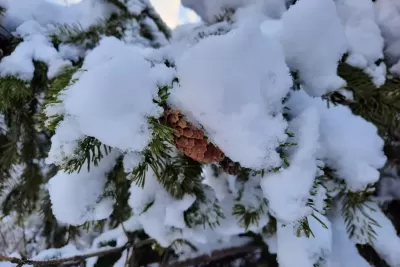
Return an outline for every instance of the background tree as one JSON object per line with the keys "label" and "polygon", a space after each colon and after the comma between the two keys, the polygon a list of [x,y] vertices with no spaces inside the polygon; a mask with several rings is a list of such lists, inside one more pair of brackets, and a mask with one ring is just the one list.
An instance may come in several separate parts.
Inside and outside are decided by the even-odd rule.
{"label": "background tree", "polygon": [[[97,226],[82,230],[78,228],[58,223],[52,213],[50,199],[45,185],[58,170],[57,166],[44,164],[44,160],[47,156],[53,131],[44,128],[42,111],[45,104],[53,99],[58,92],[68,84],[74,72],[81,67],[85,52],[96,47],[102,36],[115,36],[135,45],[157,47],[166,43],[170,32],[148,3],[138,1],[136,10],[129,11],[127,4],[117,1],[103,2],[87,0],[79,4],[67,7],[41,1],[34,3],[13,2],[3,12],[2,44],[1,79],[0,83],[2,124],[1,138],[2,150],[0,158],[1,166],[0,188],[1,222],[0,231],[1,235],[0,242],[1,251],[8,253],[16,252],[25,257],[31,257],[47,248],[60,248],[75,240],[81,246],[91,242],[96,233]],[[92,23],[88,23],[81,9],[89,9],[91,16],[96,18]],[[23,4],[30,4],[32,16],[24,15],[24,9],[20,9]],[[37,22],[29,19],[38,13],[42,14]],[[83,240],[78,239],[83,235]]]}

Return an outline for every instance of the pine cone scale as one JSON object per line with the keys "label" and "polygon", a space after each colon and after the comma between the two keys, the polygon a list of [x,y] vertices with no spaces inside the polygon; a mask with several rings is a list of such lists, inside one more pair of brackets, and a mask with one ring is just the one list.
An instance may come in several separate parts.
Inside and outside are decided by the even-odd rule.
{"label": "pine cone scale", "polygon": [[194,126],[186,120],[181,112],[177,110],[166,108],[164,112],[164,117],[166,124],[172,127],[174,131],[174,141],[177,148],[183,153],[187,156],[199,162],[207,163],[218,162],[222,161],[225,157],[223,152],[218,148],[209,142],[203,131]]}

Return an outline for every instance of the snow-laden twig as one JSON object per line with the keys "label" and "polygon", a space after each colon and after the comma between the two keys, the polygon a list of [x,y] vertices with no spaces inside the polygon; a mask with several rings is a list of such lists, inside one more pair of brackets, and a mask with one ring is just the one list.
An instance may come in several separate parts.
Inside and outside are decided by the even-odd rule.
{"label": "snow-laden twig", "polygon": [[[76,264],[84,261],[89,258],[94,257],[104,256],[110,254],[120,252],[124,250],[129,248],[136,249],[149,244],[151,244],[155,241],[153,239],[150,239],[139,242],[138,244],[127,243],[123,246],[106,250],[103,250],[87,254],[70,257],[51,260],[35,260],[16,258],[17,257],[0,256],[0,262],[10,262],[16,264],[19,266],[27,265],[42,266],[47,266],[65,263],[72,263]],[[195,265],[201,263],[212,262],[223,259],[229,257],[236,256],[253,252],[260,248],[258,245],[252,243],[241,246],[229,248],[215,251],[210,254],[206,254],[193,258],[182,261],[171,262],[164,265],[167,267],[183,267]]]}
{"label": "snow-laden twig", "polygon": [[148,239],[143,241],[133,244],[129,242],[123,246],[95,252],[91,253],[64,258],[55,259],[47,260],[35,260],[19,258],[15,257],[3,256],[0,255],[0,262],[10,262],[16,264],[19,266],[27,265],[42,266],[56,265],[58,264],[70,262],[74,262],[78,263],[92,257],[97,257],[122,251],[128,248],[132,248],[136,249],[144,246],[150,244],[154,243],[154,239]]}

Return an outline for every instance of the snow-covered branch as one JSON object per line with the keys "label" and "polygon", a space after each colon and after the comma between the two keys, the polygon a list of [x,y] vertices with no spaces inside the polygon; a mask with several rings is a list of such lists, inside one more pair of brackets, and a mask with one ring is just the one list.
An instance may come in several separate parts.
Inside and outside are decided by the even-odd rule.
{"label": "snow-covered branch", "polygon": [[132,243],[127,243],[123,246],[119,247],[102,250],[86,254],[78,255],[70,257],[56,259],[44,260],[37,260],[18,258],[17,257],[3,256],[0,255],[0,262],[8,262],[12,263],[17,264],[17,266],[29,265],[38,266],[44,266],[55,265],[65,263],[78,263],[83,262],[88,258],[104,256],[110,254],[124,251],[126,249],[131,248],[135,249],[154,243],[154,239],[149,239],[147,240],[141,241],[134,244]]}

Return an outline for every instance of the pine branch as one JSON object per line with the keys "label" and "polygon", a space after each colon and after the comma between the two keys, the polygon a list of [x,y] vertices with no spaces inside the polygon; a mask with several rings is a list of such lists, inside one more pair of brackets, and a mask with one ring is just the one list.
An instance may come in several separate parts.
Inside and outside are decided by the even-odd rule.
{"label": "pine branch", "polygon": [[261,215],[264,213],[265,209],[267,206],[266,199],[261,199],[259,207],[250,207],[252,206],[247,207],[239,203],[235,204],[232,210],[232,215],[233,215],[239,218],[239,223],[244,226],[247,231],[251,224],[252,225],[256,225],[258,226]]}
{"label": "pine branch", "polygon": [[[215,199],[211,202],[207,199],[200,199],[198,198],[189,209],[184,212],[184,218],[186,225],[190,228],[201,225],[205,228],[207,224],[210,229],[212,229],[220,225],[219,220],[221,218],[225,218],[223,211],[219,204],[217,199]],[[203,211],[208,210],[205,212]]]}
{"label": "pine branch", "polygon": [[128,248],[136,249],[153,243],[155,241],[152,239],[148,239],[135,244],[127,243],[121,247],[113,248],[106,250],[99,251],[87,254],[74,256],[72,257],[64,258],[49,260],[37,260],[23,259],[14,257],[2,256],[0,254],[0,262],[8,262],[12,263],[17,264],[17,266],[29,265],[40,266],[47,266],[60,264],[70,262],[80,263],[89,258],[103,256],[114,253],[120,252]]}
{"label": "pine branch", "polygon": [[374,227],[380,227],[377,221],[371,217],[370,213],[377,211],[374,208],[370,206],[371,187],[367,187],[366,191],[358,192],[348,192],[342,195],[341,202],[342,200],[342,215],[345,221],[346,227],[350,238],[355,237],[359,239],[365,238],[370,244],[372,244],[377,234]]}
{"label": "pine branch", "polygon": [[79,141],[78,147],[75,154],[73,158],[67,159],[63,169],[71,173],[74,172],[80,172],[82,168],[85,163],[87,164],[87,170],[90,171],[91,164],[97,166],[104,156],[110,153],[112,148],[108,146],[101,143],[96,137],[87,136]]}
{"label": "pine branch", "polygon": [[[107,20],[98,20],[97,24],[93,25],[87,29],[83,29],[81,25],[77,24],[71,25],[64,24],[58,25],[57,30],[51,37],[53,43],[56,47],[61,43],[67,44],[69,43],[82,45],[89,49],[95,47],[103,36],[113,36],[119,39],[123,38],[126,27],[126,21],[135,20],[140,24],[140,36],[153,42],[156,39],[153,30],[148,27],[147,24],[143,23],[144,19],[149,18],[153,20],[159,31],[161,31],[167,39],[170,37],[170,31],[166,24],[161,20],[156,12],[150,7],[146,8],[139,14],[130,13],[125,4],[117,0],[106,0],[118,8],[119,12],[113,13]],[[160,45],[156,43],[153,43],[152,46],[158,47]]]}
{"label": "pine branch", "polygon": [[357,115],[359,115],[371,122],[377,127],[382,137],[388,141],[396,139],[396,132],[399,128],[399,120],[398,115],[400,111],[400,80],[395,78],[387,78],[385,84],[378,88],[374,84],[369,76],[362,70],[344,63],[340,63],[338,69],[338,73],[347,83],[347,89],[351,90],[353,95],[354,100],[349,100],[342,96],[337,92],[333,93],[330,98],[331,102],[346,105]]}

